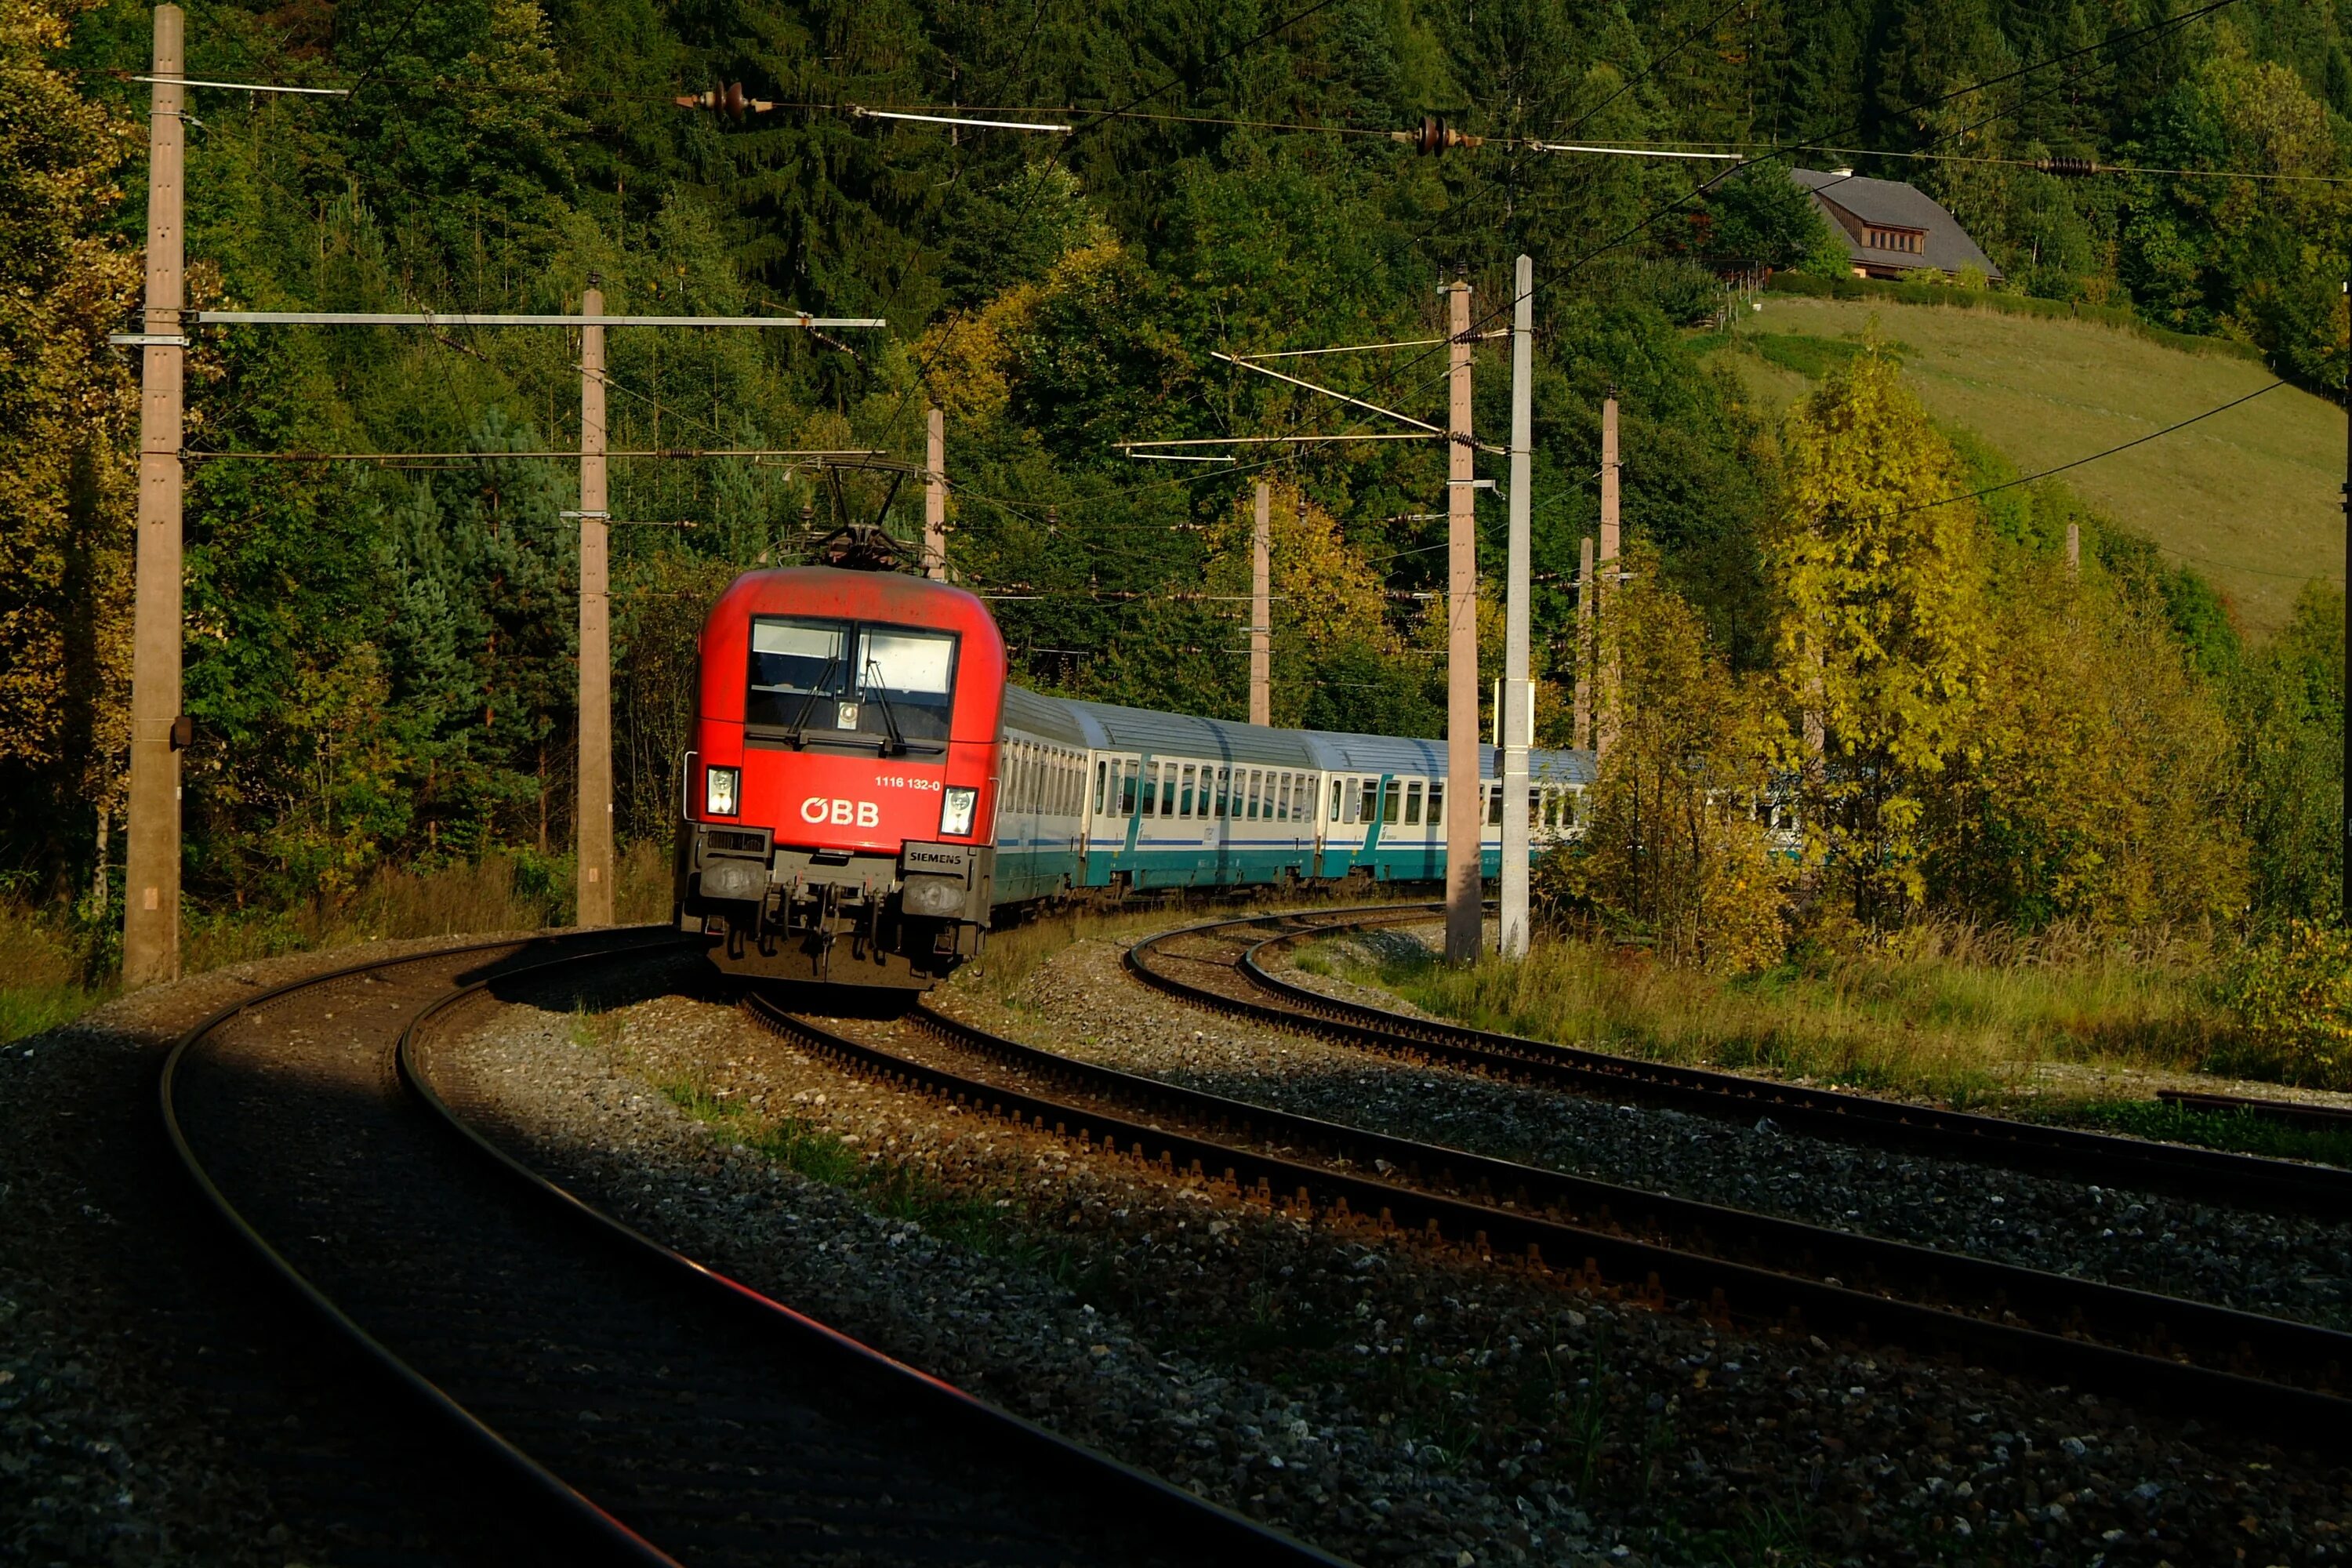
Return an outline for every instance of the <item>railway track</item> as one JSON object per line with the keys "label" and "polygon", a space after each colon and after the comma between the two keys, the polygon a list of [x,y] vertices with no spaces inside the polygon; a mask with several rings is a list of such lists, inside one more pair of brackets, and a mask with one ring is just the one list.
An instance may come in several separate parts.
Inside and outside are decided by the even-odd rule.
{"label": "railway track", "polygon": [[1664,1308],[1670,1303],[1757,1331],[1834,1334],[1867,1343],[1889,1342],[2253,1429],[2272,1437],[2339,1446],[2352,1428],[2352,1334],[1630,1189],[1229,1100],[1010,1041],[925,1008],[908,1020],[950,1050],[895,1051],[753,996],[746,1005],[760,1023],[851,1070],[1076,1140],[1082,1146],[1157,1168],[1172,1180],[1214,1184],[1304,1216],[1402,1228],[1569,1272],[1583,1285]]}
{"label": "railway track", "polygon": [[1272,953],[1300,942],[1348,931],[1428,919],[1427,912],[1390,907],[1212,921],[1149,938],[1129,948],[1125,964],[1138,981],[1185,1002],[1261,1024],[1307,1032],[1360,1049],[1429,1060],[1513,1080],[1536,1082],[1578,1093],[1747,1121],[1764,1116],[1790,1130],[1939,1158],[1980,1163],[2091,1183],[2172,1193],[2200,1201],[2334,1218],[2352,1211],[2352,1170],[2048,1126],[1701,1068],[1664,1064],[1431,1020],[1329,996],[1280,977],[1264,963]]}
{"label": "railway track", "polygon": [[563,977],[660,952],[668,943],[627,932],[465,946],[363,964],[258,994],[201,1022],[170,1053],[160,1089],[163,1124],[189,1175],[246,1250],[311,1307],[372,1379],[354,1397],[373,1399],[389,1386],[442,1443],[457,1445],[483,1507],[513,1514],[517,1555],[564,1562],[722,1564],[818,1557],[880,1563],[1236,1561],[1329,1564],[1335,1560],[960,1393],[664,1248],[540,1178],[467,1125],[434,1087],[435,1063],[462,1046],[458,1025],[472,1010],[563,994]]}

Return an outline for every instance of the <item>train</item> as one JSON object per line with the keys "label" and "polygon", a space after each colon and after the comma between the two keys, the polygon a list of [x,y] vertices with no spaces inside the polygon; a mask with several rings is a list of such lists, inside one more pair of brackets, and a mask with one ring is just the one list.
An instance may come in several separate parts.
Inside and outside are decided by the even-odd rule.
{"label": "train", "polygon": [[[680,932],[701,938],[719,970],[745,978],[898,989],[929,987],[978,953],[993,921],[1017,906],[1171,890],[1442,882],[1446,749],[1443,741],[1276,728],[1047,696],[1010,683],[1003,637],[984,602],[966,590],[907,573],[818,565],[747,571],[716,599],[701,632],[690,745],[681,762],[673,913]],[[1538,855],[1575,830],[1594,766],[1588,752],[1538,749],[1530,753],[1530,851]],[[1502,805],[1495,748],[1480,746],[1483,876],[1499,871]]]}

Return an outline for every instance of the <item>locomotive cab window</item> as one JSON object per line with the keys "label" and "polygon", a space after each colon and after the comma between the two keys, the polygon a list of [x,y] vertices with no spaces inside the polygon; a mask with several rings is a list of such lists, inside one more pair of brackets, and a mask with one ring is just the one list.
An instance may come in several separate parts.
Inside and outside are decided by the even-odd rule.
{"label": "locomotive cab window", "polygon": [[884,752],[942,753],[950,732],[959,640],[955,635],[913,627],[791,617],[757,616],[752,619],[745,722],[752,735],[803,745],[813,742],[872,744]]}

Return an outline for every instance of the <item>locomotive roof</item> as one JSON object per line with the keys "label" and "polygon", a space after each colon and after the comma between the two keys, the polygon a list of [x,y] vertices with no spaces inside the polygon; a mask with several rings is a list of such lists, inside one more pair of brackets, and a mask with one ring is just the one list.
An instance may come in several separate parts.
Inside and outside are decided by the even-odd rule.
{"label": "locomotive roof", "polygon": [[[1007,725],[1089,749],[1209,758],[1243,764],[1367,773],[1442,774],[1446,768],[1444,741],[1323,731],[1282,730],[1234,721],[1046,696],[1008,685],[1003,707]],[[1529,752],[1530,774],[1540,783],[1589,784],[1594,776],[1593,756],[1589,751],[1535,749]],[[1496,748],[1481,743],[1479,766],[1483,777],[1496,773]]]}
{"label": "locomotive roof", "polygon": [[979,621],[994,626],[983,603],[963,589],[905,573],[859,571],[821,566],[793,566],[753,570],[740,574],[725,590],[710,614],[714,622],[721,613],[836,616],[968,630]]}

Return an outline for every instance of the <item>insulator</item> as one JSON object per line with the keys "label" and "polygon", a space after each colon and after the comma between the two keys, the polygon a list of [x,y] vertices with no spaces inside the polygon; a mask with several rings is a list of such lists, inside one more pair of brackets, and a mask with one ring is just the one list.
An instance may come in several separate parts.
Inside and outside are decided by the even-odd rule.
{"label": "insulator", "polygon": [[1405,144],[1424,154],[1439,153],[1451,149],[1483,145],[1484,138],[1467,135],[1453,128],[1442,117],[1424,115],[1418,130],[1389,132],[1391,139]]}
{"label": "insulator", "polygon": [[2099,165],[2093,159],[2075,157],[2045,157],[2036,161],[2034,167],[2041,172],[2059,177],[2080,177],[2092,175],[2100,172]]}

